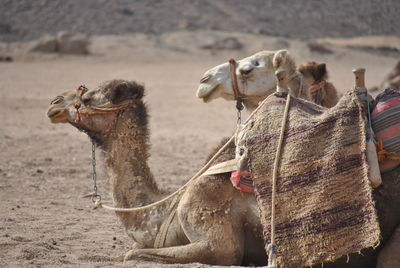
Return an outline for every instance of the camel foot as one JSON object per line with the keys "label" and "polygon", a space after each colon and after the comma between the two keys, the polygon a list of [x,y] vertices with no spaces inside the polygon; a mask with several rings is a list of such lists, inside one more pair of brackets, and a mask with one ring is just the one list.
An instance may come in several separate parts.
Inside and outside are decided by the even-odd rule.
{"label": "camel foot", "polygon": [[114,261],[119,262],[123,262],[126,254],[124,253],[122,254],[121,254],[114,258]]}
{"label": "camel foot", "polygon": [[124,261],[124,265],[128,260],[138,259],[146,261],[150,261],[167,262],[174,262],[174,260],[173,258],[168,256],[155,254],[152,252],[146,252],[146,250],[136,249],[132,249],[125,254]]}

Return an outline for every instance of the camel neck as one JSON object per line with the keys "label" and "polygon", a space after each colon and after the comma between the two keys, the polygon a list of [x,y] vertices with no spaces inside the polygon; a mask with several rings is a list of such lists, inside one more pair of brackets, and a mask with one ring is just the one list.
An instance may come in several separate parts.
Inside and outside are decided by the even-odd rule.
{"label": "camel neck", "polygon": [[[127,110],[121,111],[117,116],[115,127],[109,132],[108,137],[101,146],[104,151],[105,157],[105,162],[112,188],[112,193],[115,207],[138,207],[149,204],[161,199],[163,195],[158,189],[151,173],[147,162],[149,155],[149,149],[147,123],[147,118],[142,117],[147,113],[143,104],[141,111],[139,104],[135,111]],[[133,238],[136,242],[147,247],[151,247],[154,244],[155,232],[168,211],[169,202],[165,202],[165,206],[159,206],[153,210],[154,214],[143,212],[129,212],[131,213],[119,212],[116,213],[129,236]]]}
{"label": "camel neck", "polygon": [[253,112],[258,106],[260,102],[264,100],[269,94],[268,95],[259,97],[257,98],[254,97],[246,99],[243,100],[243,103],[246,108],[249,112]]}
{"label": "camel neck", "polygon": [[119,119],[117,120],[115,129],[110,134],[108,140],[104,145],[106,167],[109,174],[110,181],[112,185],[112,192],[115,205],[119,207],[132,207],[141,206],[153,202],[159,194],[159,192],[147,162],[149,154],[148,152],[149,148],[148,139],[147,126],[139,125],[142,121],[136,118],[128,118],[129,111],[124,111],[119,115]]}

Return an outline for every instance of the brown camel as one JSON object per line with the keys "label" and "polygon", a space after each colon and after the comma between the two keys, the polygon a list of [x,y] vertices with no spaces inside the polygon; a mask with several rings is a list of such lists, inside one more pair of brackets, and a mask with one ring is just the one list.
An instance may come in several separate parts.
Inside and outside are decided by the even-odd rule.
{"label": "brown camel", "polygon": [[302,75],[307,84],[310,85],[308,90],[309,98],[314,102],[322,106],[329,108],[335,106],[339,99],[337,91],[333,84],[327,81],[328,75],[325,63],[318,63],[313,61],[302,64],[299,65],[298,70]]}
{"label": "brown camel", "polygon": [[[392,88],[398,90],[400,90],[400,62],[399,60],[393,69],[385,78],[382,82],[379,87],[380,90],[383,90],[387,88]],[[373,88],[376,90],[378,90],[378,88]]]}
{"label": "brown camel", "polygon": [[[202,176],[194,181],[177,198],[176,212],[169,227],[162,248],[154,248],[155,237],[164,219],[171,215],[168,209],[172,200],[144,211],[127,213],[119,212],[117,214],[130,237],[135,241],[134,248],[125,254],[125,261],[136,258],[175,263],[197,262],[210,264],[229,265],[251,264],[264,265],[267,260],[263,243],[259,212],[254,195],[250,194],[242,194],[234,188],[229,180],[229,174]],[[105,161],[111,182],[114,202],[117,207],[134,207],[146,205],[160,199],[164,196],[158,189],[147,164],[148,152],[148,132],[146,108],[142,99],[145,89],[136,83],[122,80],[115,80],[101,85],[97,90],[89,91],[81,88],[64,93],[55,98],[48,109],[47,114],[53,123],[68,123],[83,131],[101,148],[105,155]],[[400,215],[397,211],[400,203],[398,169],[385,174],[383,186],[373,191],[379,213],[383,239],[381,245],[385,244],[395,227],[400,221]],[[349,264],[344,257],[331,264],[325,264],[325,267],[374,267],[378,250],[364,250],[363,255],[351,254]],[[218,157],[217,163],[234,158],[235,148],[232,144]]]}
{"label": "brown camel", "polygon": [[[238,85],[241,92],[244,96],[244,106],[251,111],[257,107],[259,102],[275,91],[276,85],[275,71],[279,69],[285,69],[290,77],[288,85],[291,95],[313,101],[312,94],[310,94],[310,87],[315,86],[314,82],[325,80],[326,68],[324,73],[316,74],[309,69],[313,66],[305,65],[308,71],[307,74],[311,74],[312,76],[303,77],[303,74],[299,71],[293,58],[286,49],[276,51],[262,51],[238,61],[236,72],[238,79]],[[197,97],[202,99],[206,103],[220,97],[229,100],[234,100],[234,95],[229,70],[229,63],[224,63],[206,71],[201,80],[197,92]],[[338,102],[336,89],[329,83],[330,94],[322,94],[322,105],[326,104],[333,105],[325,107],[331,107]],[[336,96],[335,100],[327,100],[331,96]]]}

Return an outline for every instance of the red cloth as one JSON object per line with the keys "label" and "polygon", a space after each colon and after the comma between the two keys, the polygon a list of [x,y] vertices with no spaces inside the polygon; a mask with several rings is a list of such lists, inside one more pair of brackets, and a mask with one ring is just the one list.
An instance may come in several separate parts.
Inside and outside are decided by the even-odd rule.
{"label": "red cloth", "polygon": [[243,172],[235,171],[236,172],[232,172],[231,175],[230,180],[234,187],[244,192],[250,193],[254,193],[253,185],[252,182],[251,173],[247,172]]}

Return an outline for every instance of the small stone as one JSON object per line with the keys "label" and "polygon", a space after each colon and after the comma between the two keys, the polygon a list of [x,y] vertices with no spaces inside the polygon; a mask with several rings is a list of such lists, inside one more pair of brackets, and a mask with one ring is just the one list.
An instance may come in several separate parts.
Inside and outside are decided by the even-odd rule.
{"label": "small stone", "polygon": [[41,169],[37,169],[36,172],[40,174],[44,173],[45,172]]}
{"label": "small stone", "polygon": [[115,237],[113,237],[114,242],[117,238]]}

